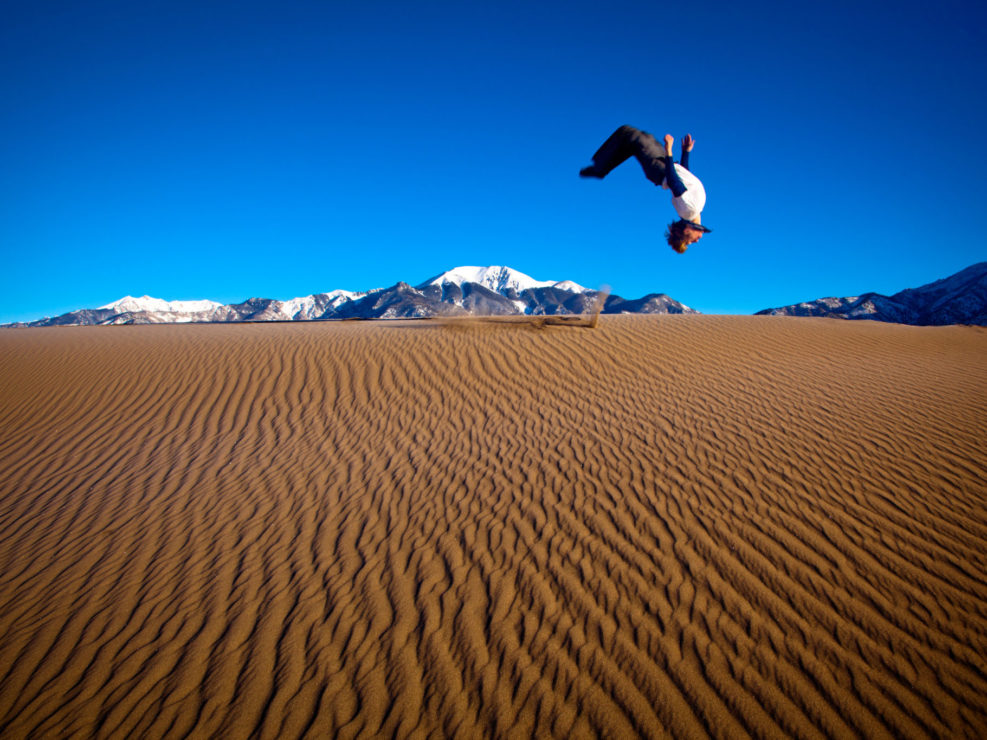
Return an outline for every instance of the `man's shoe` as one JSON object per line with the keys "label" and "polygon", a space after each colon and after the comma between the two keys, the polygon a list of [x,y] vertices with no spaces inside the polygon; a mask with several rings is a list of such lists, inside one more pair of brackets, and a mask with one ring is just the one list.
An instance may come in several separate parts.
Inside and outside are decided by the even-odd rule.
{"label": "man's shoe", "polygon": [[596,164],[581,169],[579,173],[580,177],[589,178],[591,177],[601,179],[605,176],[600,174],[596,168]]}

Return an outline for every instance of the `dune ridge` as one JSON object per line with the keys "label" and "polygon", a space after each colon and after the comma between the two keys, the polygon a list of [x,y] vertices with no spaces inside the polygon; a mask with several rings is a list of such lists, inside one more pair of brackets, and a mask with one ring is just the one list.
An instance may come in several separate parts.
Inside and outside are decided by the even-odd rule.
{"label": "dune ridge", "polygon": [[639,736],[644,737],[974,737],[987,735],[987,330],[764,317],[603,316],[595,329],[507,322],[393,322],[23,329],[0,333],[0,736],[11,737]]}

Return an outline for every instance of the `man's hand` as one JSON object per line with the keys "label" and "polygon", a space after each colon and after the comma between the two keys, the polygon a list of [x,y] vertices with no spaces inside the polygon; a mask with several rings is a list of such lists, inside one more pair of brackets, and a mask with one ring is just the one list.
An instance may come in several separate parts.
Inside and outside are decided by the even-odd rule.
{"label": "man's hand", "polygon": [[686,134],[682,141],[682,147],[683,151],[691,152],[694,146],[695,142],[691,134]]}
{"label": "man's hand", "polygon": [[664,141],[665,151],[666,156],[671,157],[673,154],[674,137],[670,134],[666,134],[664,137]]}

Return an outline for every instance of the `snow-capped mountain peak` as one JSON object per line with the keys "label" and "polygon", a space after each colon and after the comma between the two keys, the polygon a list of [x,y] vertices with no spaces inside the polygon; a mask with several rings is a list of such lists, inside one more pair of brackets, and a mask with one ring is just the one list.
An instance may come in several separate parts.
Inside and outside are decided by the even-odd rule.
{"label": "snow-capped mountain peak", "polygon": [[121,313],[128,312],[140,312],[195,313],[213,310],[222,306],[222,304],[208,300],[174,301],[167,301],[146,295],[139,298],[127,296],[107,305],[98,308],[117,311]]}
{"label": "snow-capped mountain peak", "polygon": [[464,283],[478,284],[498,293],[504,293],[514,289],[518,294],[528,289],[554,287],[564,291],[581,293],[588,290],[571,281],[539,281],[521,272],[505,266],[460,266],[447,271],[425,282],[417,287],[422,288],[432,285],[454,284],[461,287]]}

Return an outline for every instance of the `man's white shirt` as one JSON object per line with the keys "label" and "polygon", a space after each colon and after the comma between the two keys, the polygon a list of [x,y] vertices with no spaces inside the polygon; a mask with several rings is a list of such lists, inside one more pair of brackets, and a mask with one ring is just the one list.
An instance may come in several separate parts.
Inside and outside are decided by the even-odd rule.
{"label": "man's white shirt", "polygon": [[[673,167],[687,189],[681,197],[672,197],[672,204],[680,218],[690,221],[699,222],[701,212],[705,205],[706,195],[704,188],[700,180],[686,168],[675,162]],[[669,189],[667,178],[662,184],[662,188]]]}

